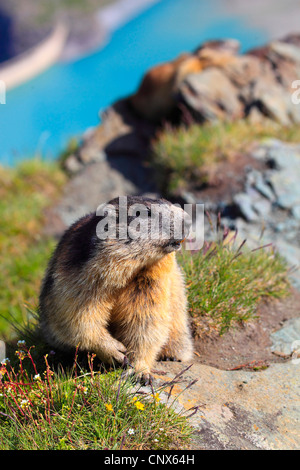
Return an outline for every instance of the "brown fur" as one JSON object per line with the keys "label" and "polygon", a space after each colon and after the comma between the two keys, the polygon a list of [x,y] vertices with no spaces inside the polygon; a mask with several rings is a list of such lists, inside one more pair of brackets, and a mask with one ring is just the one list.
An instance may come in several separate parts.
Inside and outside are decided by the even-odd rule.
{"label": "brown fur", "polygon": [[[176,358],[183,361],[191,359],[193,348],[188,324],[186,296],[183,275],[177,263],[173,244],[175,239],[172,231],[168,239],[150,240],[98,240],[96,236],[96,227],[101,217],[92,214],[81,219],[68,229],[58,245],[50,262],[44,279],[40,297],[40,310],[41,327],[48,342],[53,346],[59,348],[77,348],[95,352],[102,361],[108,363],[123,362],[126,355],[135,368],[136,372],[148,379],[155,360],[159,358]],[[157,202],[162,211],[174,213],[174,219],[183,220],[186,213],[164,200],[154,201],[142,198],[129,198],[129,204],[140,202],[151,208]],[[115,199],[113,205],[118,206]]]}

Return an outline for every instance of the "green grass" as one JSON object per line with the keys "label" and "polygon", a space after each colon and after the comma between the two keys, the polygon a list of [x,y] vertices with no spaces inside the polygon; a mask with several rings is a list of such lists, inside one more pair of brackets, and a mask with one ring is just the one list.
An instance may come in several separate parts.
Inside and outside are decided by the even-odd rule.
{"label": "green grass", "polygon": [[246,152],[250,145],[265,138],[277,138],[289,142],[300,142],[300,126],[285,128],[274,123],[256,124],[251,124],[244,120],[230,123],[207,124],[202,126],[195,124],[173,128],[168,126],[160,132],[152,144],[151,163],[156,171],[158,178],[158,183],[163,191],[168,195],[179,189],[184,189],[194,184],[198,188],[203,184],[208,183],[211,177],[218,169],[218,163],[225,161],[234,162],[241,152]]}
{"label": "green grass", "polygon": [[38,159],[22,162],[13,169],[0,167],[0,251],[1,259],[0,282],[0,330],[2,336],[11,331],[10,324],[4,319],[14,318],[17,323],[27,316],[27,305],[32,308],[36,307],[37,298],[41,279],[54,244],[53,240],[42,235],[42,231],[45,219],[44,210],[56,200],[66,179],[65,175],[56,163],[47,163]]}
{"label": "green grass", "polygon": [[216,241],[204,244],[203,248],[195,254],[185,251],[180,252],[179,260],[185,272],[188,291],[189,310],[192,317],[195,336],[200,335],[204,327],[212,329],[222,334],[232,326],[256,317],[259,304],[265,298],[279,298],[287,296],[290,291],[290,284],[288,280],[288,273],[289,269],[285,260],[276,252],[272,246],[261,247],[252,251],[248,250],[246,242],[241,244],[236,242],[236,233],[225,233],[216,237]]}
{"label": "green grass", "polygon": [[[67,363],[65,357],[57,352],[53,356],[48,346],[44,344],[35,328],[36,306],[40,284],[46,266],[55,242],[44,236],[45,209],[54,202],[59,195],[66,177],[57,163],[48,163],[35,159],[28,162],[24,162],[13,169],[0,168],[0,216],[1,224],[0,245],[1,259],[0,284],[0,312],[8,321],[0,320],[1,335],[10,335],[12,339],[7,354],[11,362],[0,367],[0,449],[30,450],[35,449],[175,449],[188,447],[192,432],[186,416],[177,414],[175,410],[158,399],[164,396],[169,398],[168,405],[174,399],[167,384],[146,394],[138,387],[133,388],[131,382],[122,378],[120,371],[102,371],[95,367],[96,361],[91,355],[85,361],[77,356]],[[287,267],[283,260],[269,248],[252,252],[242,251],[233,241],[228,243],[228,239],[217,234],[217,241],[206,246],[198,253],[183,252],[180,256],[180,261],[186,273],[190,311],[196,333],[200,331],[203,320],[213,328],[221,333],[239,321],[244,321],[255,316],[259,302],[266,296],[279,297],[288,294]],[[16,339],[25,340],[26,344],[16,345]],[[197,410],[192,408],[189,412],[193,413]]]}
{"label": "green grass", "polygon": [[[78,449],[119,450],[170,449],[187,448],[192,433],[185,414],[176,414],[172,405],[174,399],[166,391],[170,383],[147,392],[139,386],[135,386],[118,371],[102,373],[94,371],[93,356],[88,357],[89,369],[81,369],[75,356],[73,370],[68,372],[63,371],[53,372],[45,355],[44,367],[40,370],[36,367],[32,353],[32,348],[27,348],[25,344],[20,344],[17,353],[19,365],[14,367],[8,364],[0,366],[0,416],[0,450],[65,450]],[[28,364],[33,370],[32,374],[27,372]],[[161,402],[163,394],[166,398],[166,404]],[[190,414],[195,412],[193,407]]]}
{"label": "green grass", "polygon": [[[56,241],[43,235],[46,208],[56,201],[67,178],[57,163],[42,162],[39,158],[21,163],[13,169],[0,168],[0,218],[1,222],[0,245],[1,260],[0,283],[0,325],[1,337],[8,340],[7,354],[10,359],[6,366],[0,366],[0,449],[19,450],[48,449],[174,449],[188,446],[191,430],[185,416],[180,416],[158,399],[162,389],[144,395],[140,389],[133,389],[130,381],[121,379],[119,371],[100,372],[95,369],[93,359],[81,361],[57,352],[54,356],[41,338],[37,326],[36,308],[41,279]],[[17,339],[26,340],[26,345],[17,346]],[[41,379],[33,379],[38,374]]]}

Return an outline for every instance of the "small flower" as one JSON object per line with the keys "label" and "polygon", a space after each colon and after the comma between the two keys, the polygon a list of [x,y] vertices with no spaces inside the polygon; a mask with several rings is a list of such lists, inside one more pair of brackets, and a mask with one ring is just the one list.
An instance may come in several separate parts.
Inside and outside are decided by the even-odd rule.
{"label": "small flower", "polygon": [[154,394],[156,395],[152,395],[155,401],[159,402],[161,400],[159,394],[159,393]]}
{"label": "small flower", "polygon": [[20,358],[18,359],[22,360],[26,357],[24,351],[20,351],[18,350],[16,352],[15,350],[15,354]]}
{"label": "small flower", "polygon": [[42,379],[40,378],[40,374],[37,374],[32,378],[36,381]]}
{"label": "small flower", "polygon": [[130,428],[128,431],[128,434],[132,435],[136,433],[135,432],[134,429]]}
{"label": "small flower", "polygon": [[113,408],[111,404],[105,404],[105,406],[108,412],[109,411],[113,411]]}
{"label": "small flower", "polygon": [[137,401],[138,398],[136,396],[132,398],[131,402],[134,403],[136,401]]}
{"label": "small flower", "polygon": [[9,358],[6,358],[1,361],[1,365],[5,365],[9,362],[10,362]]}
{"label": "small flower", "polygon": [[158,439],[154,439],[154,442],[158,442]]}
{"label": "small flower", "polygon": [[25,340],[19,340],[17,343],[18,347],[22,347],[23,345],[23,348],[26,344]]}
{"label": "small flower", "polygon": [[20,403],[21,408],[25,408],[29,405],[29,401],[25,399],[23,399]]}
{"label": "small flower", "polygon": [[140,402],[141,401],[137,401],[134,403],[137,409],[140,410],[144,410],[145,405]]}
{"label": "small flower", "polygon": [[83,387],[82,390],[85,395],[87,394],[88,390],[88,388],[87,387]]}

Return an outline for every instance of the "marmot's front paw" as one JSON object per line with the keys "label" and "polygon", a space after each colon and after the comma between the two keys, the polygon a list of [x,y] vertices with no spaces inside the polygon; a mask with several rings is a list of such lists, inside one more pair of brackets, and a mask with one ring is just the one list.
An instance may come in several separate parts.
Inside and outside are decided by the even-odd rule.
{"label": "marmot's front paw", "polygon": [[152,375],[149,373],[137,373],[139,374],[135,374],[137,379],[141,384],[145,386],[150,385],[152,385],[154,380]]}
{"label": "marmot's front paw", "polygon": [[126,347],[120,342],[114,339],[102,345],[104,349],[102,349],[97,352],[97,356],[98,356],[100,360],[107,364],[112,364],[115,362],[122,364],[126,361],[126,355],[123,353],[126,353]]}
{"label": "marmot's front paw", "polygon": [[178,358],[174,356],[170,356],[164,355],[160,358],[160,361],[166,361],[181,362],[181,359]]}
{"label": "marmot's front paw", "polygon": [[153,377],[150,373],[146,372],[139,372],[134,369],[130,369],[123,372],[122,376],[130,379],[134,381],[135,382],[140,382],[142,386],[152,385],[153,381],[154,381]]}

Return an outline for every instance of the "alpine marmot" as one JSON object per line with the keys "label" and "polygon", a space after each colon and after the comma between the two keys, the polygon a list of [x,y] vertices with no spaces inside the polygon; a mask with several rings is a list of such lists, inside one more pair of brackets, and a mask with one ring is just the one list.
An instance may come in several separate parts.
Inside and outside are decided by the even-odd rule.
{"label": "alpine marmot", "polygon": [[176,259],[175,253],[190,228],[191,222],[186,212],[164,199],[153,199],[142,197],[125,197],[114,199],[95,212],[81,218],[64,233],[50,261],[41,288],[39,308],[41,330],[50,345],[62,350],[77,348],[81,350],[94,352],[104,363],[123,363],[129,360],[139,378],[147,384],[151,380],[150,371],[156,360],[169,358],[174,360],[189,361],[193,354],[192,340],[189,328],[184,278]]}

